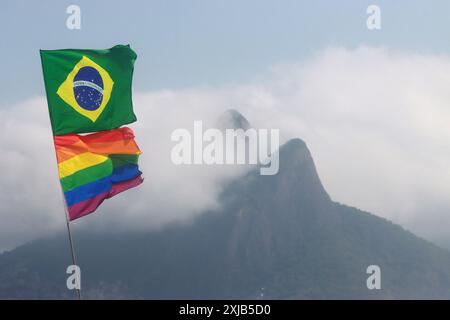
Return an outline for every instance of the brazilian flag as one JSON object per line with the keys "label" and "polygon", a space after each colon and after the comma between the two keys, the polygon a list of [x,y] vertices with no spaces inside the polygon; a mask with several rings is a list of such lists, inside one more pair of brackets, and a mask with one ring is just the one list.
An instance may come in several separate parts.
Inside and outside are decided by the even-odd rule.
{"label": "brazilian flag", "polygon": [[118,45],[106,50],[82,50],[74,49],[52,50],[40,50],[43,71],[48,105],[53,132],[55,136],[71,133],[83,133],[110,130],[136,121],[136,117],[133,111],[131,92],[133,69],[137,54],[127,45]]}

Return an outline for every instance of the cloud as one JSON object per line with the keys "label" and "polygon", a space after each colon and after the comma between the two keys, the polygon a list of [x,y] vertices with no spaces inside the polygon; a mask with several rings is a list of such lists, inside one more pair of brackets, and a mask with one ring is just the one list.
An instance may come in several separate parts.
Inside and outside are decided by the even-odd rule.
{"label": "cloud", "polygon": [[[312,153],[321,179],[333,199],[386,217],[430,239],[444,238],[450,226],[450,171],[448,167],[450,160],[450,57],[394,51],[384,48],[361,47],[356,49],[329,48],[302,62],[273,66],[271,70],[250,83],[231,86],[169,90],[134,94],[134,102],[139,121],[131,126],[136,130],[137,141],[143,151],[141,165],[146,180],[142,186],[109,200],[96,213],[73,223],[76,229],[94,228],[99,231],[155,228],[174,221],[187,221],[198,212],[218,205],[217,198],[225,181],[241,175],[244,169],[226,166],[175,166],[170,162],[171,132],[178,128],[192,129],[194,119],[212,124],[221,111],[230,108],[237,108],[258,128],[279,128],[283,142],[292,137],[304,138]],[[0,181],[0,249],[10,248],[23,242],[65,228],[45,98],[36,98],[8,107],[0,108],[0,116],[7,121],[0,129],[1,164],[4,172]]]}
{"label": "cloud", "polygon": [[0,129],[0,166],[2,170],[0,182],[0,251],[34,239],[47,233],[54,232],[56,227],[64,224],[64,215],[62,209],[63,201],[57,181],[56,163],[48,117],[43,111],[46,107],[43,97],[29,100],[13,106],[0,108],[0,118],[2,122]]}

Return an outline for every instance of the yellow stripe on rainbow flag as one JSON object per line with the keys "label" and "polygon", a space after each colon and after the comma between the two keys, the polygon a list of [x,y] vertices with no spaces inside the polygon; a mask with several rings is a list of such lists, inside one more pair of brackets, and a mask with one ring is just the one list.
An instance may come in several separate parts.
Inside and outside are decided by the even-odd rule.
{"label": "yellow stripe on rainbow flag", "polygon": [[71,175],[79,171],[87,168],[104,162],[108,160],[107,156],[100,155],[89,152],[86,152],[73,157],[69,159],[58,164],[59,174],[60,179]]}

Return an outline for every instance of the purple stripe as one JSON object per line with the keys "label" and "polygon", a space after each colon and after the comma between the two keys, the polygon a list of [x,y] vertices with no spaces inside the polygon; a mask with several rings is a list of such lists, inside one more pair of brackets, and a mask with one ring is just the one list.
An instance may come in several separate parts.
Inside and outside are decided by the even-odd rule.
{"label": "purple stripe", "polygon": [[68,208],[70,221],[74,220],[94,212],[103,201],[129,189],[137,186],[143,182],[143,178],[140,176],[136,177],[136,178],[118,183],[113,184],[111,189],[107,192],[99,194],[94,197],[84,201],[77,203],[73,205]]}
{"label": "purple stripe", "polygon": [[143,179],[140,174],[139,176],[130,180],[125,181],[117,183],[114,183],[108,198],[110,198],[122,192],[137,186],[141,184],[143,181]]}

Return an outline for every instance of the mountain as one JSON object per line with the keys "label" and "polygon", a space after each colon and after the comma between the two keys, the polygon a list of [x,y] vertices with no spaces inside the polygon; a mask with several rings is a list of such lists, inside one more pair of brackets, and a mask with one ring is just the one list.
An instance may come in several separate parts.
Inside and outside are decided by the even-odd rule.
{"label": "mountain", "polygon": [[[221,209],[202,213],[190,224],[168,226],[161,230],[143,233],[101,234],[77,234],[76,241],[78,261],[82,271],[82,291],[85,298],[212,298],[335,299],[450,298],[450,253],[379,217],[332,201],[320,181],[311,155],[305,143],[299,139],[292,139],[280,148],[280,172],[275,176],[260,176],[257,166],[245,176],[231,182],[220,196]],[[75,296],[65,288],[65,269],[70,262],[66,237],[64,234],[32,242],[0,256],[0,298],[66,298]],[[377,264],[381,269],[381,290],[368,290],[366,286],[366,267]]]}
{"label": "mountain", "polygon": [[241,129],[246,130],[250,128],[251,127],[249,121],[238,111],[234,109],[228,109],[220,115],[216,122],[218,128],[221,129]]}

